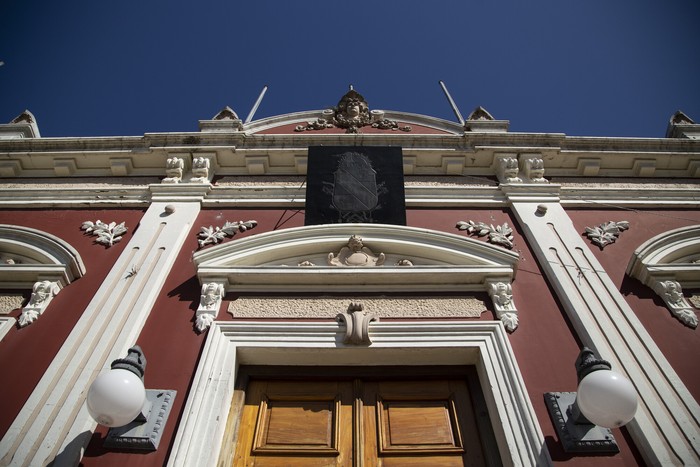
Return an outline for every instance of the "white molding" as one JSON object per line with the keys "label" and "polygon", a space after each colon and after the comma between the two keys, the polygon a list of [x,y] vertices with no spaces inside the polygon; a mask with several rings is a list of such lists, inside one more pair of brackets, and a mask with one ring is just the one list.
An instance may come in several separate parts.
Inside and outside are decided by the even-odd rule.
{"label": "white molding", "polygon": [[169,458],[168,466],[216,466],[218,460],[234,389],[237,370],[240,365],[338,365],[361,366],[370,362],[374,365],[476,365],[501,457],[504,465],[541,466],[551,464],[542,433],[506,334],[500,322],[473,322],[435,321],[421,322],[420,327],[412,323],[373,323],[370,328],[372,343],[368,348],[344,344],[344,329],[335,322],[213,322],[186,403]]}
{"label": "white molding", "polygon": [[5,260],[19,259],[13,264],[0,264],[0,288],[31,289],[36,282],[47,280],[55,281],[62,287],[83,276],[86,270],[79,253],[69,244],[63,240],[51,234],[39,230],[21,226],[0,224],[0,249]]}
{"label": "white molding", "polygon": [[16,322],[15,318],[9,317],[0,317],[0,342],[4,337],[12,328]]}

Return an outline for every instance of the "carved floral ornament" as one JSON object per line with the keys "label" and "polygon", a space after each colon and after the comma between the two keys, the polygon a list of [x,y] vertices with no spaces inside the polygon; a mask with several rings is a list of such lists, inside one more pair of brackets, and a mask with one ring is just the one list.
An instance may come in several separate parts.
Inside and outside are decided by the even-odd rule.
{"label": "carved floral ornament", "polygon": [[344,95],[334,109],[328,109],[323,112],[323,116],[314,121],[309,122],[305,125],[298,125],[295,129],[296,132],[319,130],[336,127],[345,129],[347,133],[359,133],[361,128],[367,126],[374,128],[385,130],[398,130],[406,132],[411,132],[411,126],[401,126],[395,121],[384,118],[384,112],[376,110],[370,111],[367,103],[362,95],[350,88],[350,91]]}
{"label": "carved floral ornament", "polygon": [[625,221],[609,221],[594,227],[585,227],[585,234],[595,245],[599,246],[601,250],[606,246],[615,242],[623,231],[629,229],[629,222]]}
{"label": "carved floral ornament", "polygon": [[238,232],[243,232],[255,228],[257,225],[257,221],[253,220],[243,221],[232,222],[226,221],[223,227],[215,227],[211,226],[207,227],[203,226],[198,234],[199,238],[198,243],[200,248],[209,244],[216,244],[228,237],[233,237]]}
{"label": "carved floral ornament", "polygon": [[470,221],[459,221],[455,226],[461,231],[465,231],[470,235],[475,235],[479,237],[488,236],[488,241],[495,244],[503,246],[509,249],[512,249],[514,245],[513,241],[512,228],[506,223],[499,225],[488,224],[481,222]]}
{"label": "carved floral ornament", "polygon": [[104,245],[108,248],[122,239],[123,234],[127,232],[127,228],[123,222],[117,225],[115,221],[108,224],[101,221],[102,220],[97,220],[96,222],[86,221],[82,223],[81,230],[84,230],[86,234],[97,236],[96,242]]}

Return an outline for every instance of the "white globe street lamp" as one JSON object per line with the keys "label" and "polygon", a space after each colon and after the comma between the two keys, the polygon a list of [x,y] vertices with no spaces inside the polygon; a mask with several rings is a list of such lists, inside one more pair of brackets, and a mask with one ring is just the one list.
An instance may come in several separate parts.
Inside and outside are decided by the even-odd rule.
{"label": "white globe street lamp", "polygon": [[110,371],[100,374],[93,382],[88,391],[86,402],[89,414],[100,424],[111,427],[103,446],[110,448],[153,450],[157,448],[176,390],[146,390],[143,381],[146,364],[145,356],[139,346],[135,346],[128,350],[127,357],[112,362]]}
{"label": "white globe street lamp", "polygon": [[634,418],[638,404],[638,396],[633,384],[625,377],[619,373],[612,371],[610,363],[600,359],[591,349],[583,348],[575,363],[579,383],[577,393],[545,393],[545,400],[561,442],[566,452],[620,452],[610,429],[623,426]]}

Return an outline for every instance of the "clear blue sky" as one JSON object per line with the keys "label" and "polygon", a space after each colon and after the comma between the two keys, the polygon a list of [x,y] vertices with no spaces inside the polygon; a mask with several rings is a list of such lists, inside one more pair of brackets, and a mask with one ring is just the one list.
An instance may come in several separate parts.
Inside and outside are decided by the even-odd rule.
{"label": "clear blue sky", "polygon": [[270,88],[255,118],[334,106],[350,84],[365,96],[371,108],[406,111],[456,120],[437,82],[443,79],[465,118],[479,104],[498,119],[511,120],[511,131],[565,133],[570,135],[663,137],[669,116],[679,108],[700,123],[700,0],[575,0],[347,1],[133,1],[109,2],[80,0],[62,1],[3,0],[0,4],[0,88],[0,123],[6,123],[26,108],[35,114],[43,136],[140,135],[147,132],[198,131],[197,120],[210,118],[228,104],[244,119],[265,83]]}

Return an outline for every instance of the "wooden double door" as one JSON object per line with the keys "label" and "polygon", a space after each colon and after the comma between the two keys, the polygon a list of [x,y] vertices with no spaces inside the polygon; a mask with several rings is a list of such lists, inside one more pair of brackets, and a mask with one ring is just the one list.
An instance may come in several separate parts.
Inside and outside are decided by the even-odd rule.
{"label": "wooden double door", "polygon": [[251,373],[240,386],[242,402],[234,443],[233,466],[240,466],[429,466],[467,466],[500,465],[500,461],[478,386],[473,369],[450,370],[447,374],[430,369],[401,370],[379,369],[352,376],[337,374],[339,369],[308,371],[293,375],[288,368],[274,376]]}

